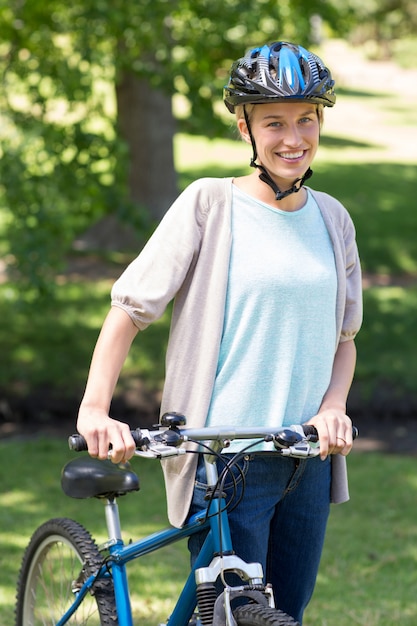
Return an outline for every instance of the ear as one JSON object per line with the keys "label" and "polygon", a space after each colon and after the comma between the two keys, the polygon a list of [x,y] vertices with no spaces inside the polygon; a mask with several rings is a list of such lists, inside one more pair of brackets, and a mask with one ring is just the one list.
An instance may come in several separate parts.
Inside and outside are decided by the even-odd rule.
{"label": "ear", "polygon": [[248,130],[247,125],[245,119],[242,117],[237,120],[237,127],[241,136],[242,139],[246,142],[250,144],[251,143],[251,139]]}

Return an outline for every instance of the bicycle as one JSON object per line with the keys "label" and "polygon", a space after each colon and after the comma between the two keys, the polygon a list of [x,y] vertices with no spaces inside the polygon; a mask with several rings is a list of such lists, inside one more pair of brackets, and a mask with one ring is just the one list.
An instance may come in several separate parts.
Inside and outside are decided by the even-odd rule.
{"label": "bicycle", "polygon": [[[103,546],[98,547],[91,535],[80,523],[67,518],[55,518],[44,523],[34,532],[24,554],[17,584],[16,609],[16,626],[58,626],[70,625],[133,626],[126,565],[133,560],[206,529],[207,537],[173,610],[165,626],[297,626],[298,622],[275,607],[271,586],[263,582],[262,566],[258,563],[246,563],[234,554],[228,523],[228,513],[230,502],[226,504],[222,490],[225,479],[236,462],[253,444],[223,463],[219,474],[216,460],[222,459],[221,450],[233,439],[273,441],[277,454],[305,459],[319,455],[317,431],[311,426],[294,426],[273,432],[266,428],[212,429],[186,429],[184,416],[174,413],[163,415],[158,430],[138,429],[132,431],[138,456],[159,460],[187,453],[186,442],[198,443],[206,465],[208,502],[207,511],[196,514],[182,528],[166,528],[127,545],[123,543],[117,497],[139,489],[139,480],[129,464],[119,465],[85,456],[71,460],[63,467],[61,485],[67,496],[84,499],[94,497],[104,500],[108,540]],[[77,451],[87,450],[85,441],[79,434],[69,437],[70,449]],[[232,586],[226,580],[228,573],[238,574],[240,584]]]}

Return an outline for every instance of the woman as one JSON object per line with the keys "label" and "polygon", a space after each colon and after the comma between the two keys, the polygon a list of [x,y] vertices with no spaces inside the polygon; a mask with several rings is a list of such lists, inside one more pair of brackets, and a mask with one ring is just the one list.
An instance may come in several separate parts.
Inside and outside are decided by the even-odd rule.
{"label": "woman", "polygon": [[[108,411],[119,373],[136,333],[161,316],[170,300],[175,299],[166,362],[166,377],[161,410],[185,413],[188,426],[236,424],[274,426],[307,422],[316,425],[321,443],[321,458],[305,462],[280,458],[269,453],[267,444],[243,460],[246,482],[245,499],[231,515],[231,529],[236,553],[247,561],[261,561],[268,580],[279,593],[276,606],[300,621],[313,591],[322,549],[330,503],[348,499],[345,458],[352,446],[352,424],[346,413],[346,402],[354,371],[356,356],[354,338],[361,324],[361,277],[353,224],[344,207],[332,197],[305,187],[318,146],[324,106],[333,106],[335,99],[331,74],[319,58],[301,47],[284,41],[254,49],[233,65],[225,94],[226,107],[236,114],[239,133],[253,149],[252,174],[231,179],[200,179],[189,186],[173,204],[138,258],[129,266],[112,288],[112,307],[106,319],[95,350],[77,427],[87,440],[90,454],[105,459],[111,442],[113,462],[129,459],[135,449],[127,425],[109,418]],[[194,454],[164,462],[170,523],[180,527],[189,513],[204,505],[198,485],[202,470]],[[190,543],[192,554],[199,546]]]}

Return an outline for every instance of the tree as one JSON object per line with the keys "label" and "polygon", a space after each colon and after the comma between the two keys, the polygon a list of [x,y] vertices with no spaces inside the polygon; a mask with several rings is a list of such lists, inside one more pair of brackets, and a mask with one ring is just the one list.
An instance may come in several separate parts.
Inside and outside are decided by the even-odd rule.
{"label": "tree", "polygon": [[[348,0],[353,14],[356,18],[356,23],[352,33],[353,42],[362,43],[372,41],[376,46],[376,56],[384,58],[391,58],[397,43],[402,42],[407,38],[414,40],[417,28],[417,5],[415,0]],[[413,55],[415,59],[415,45]]]}
{"label": "tree", "polygon": [[4,122],[0,143],[2,154],[0,173],[2,182],[1,209],[5,220],[10,257],[20,276],[40,293],[48,289],[57,264],[62,261],[75,235],[104,214],[116,213],[137,228],[144,225],[145,208],[158,221],[177,192],[172,141],[178,125],[172,111],[172,95],[181,93],[189,102],[189,115],[180,122],[188,132],[201,132],[210,136],[226,131],[221,119],[214,112],[214,103],[219,99],[230,65],[248,46],[282,38],[309,42],[311,17],[318,13],[338,30],[343,23],[343,11],[334,3],[321,0],[259,0],[256,4],[248,0],[142,0],[138,2],[95,0],[50,0],[46,3],[30,0],[15,0],[0,10],[0,59],[4,87],[0,102],[0,113]]}

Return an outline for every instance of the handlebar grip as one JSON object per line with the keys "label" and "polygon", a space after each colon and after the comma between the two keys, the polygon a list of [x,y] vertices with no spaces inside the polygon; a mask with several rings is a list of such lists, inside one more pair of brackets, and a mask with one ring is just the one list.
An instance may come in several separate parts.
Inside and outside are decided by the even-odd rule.
{"label": "handlebar grip", "polygon": [[[310,438],[310,441],[315,442],[319,441],[318,440],[318,433],[316,428],[312,425],[308,425],[304,424],[303,427],[304,432],[306,436]],[[359,435],[359,432],[357,427],[356,426],[352,426],[352,436],[354,441]]]}
{"label": "handlebar grip", "polygon": [[[78,434],[74,434],[68,437],[68,441],[69,449],[77,452],[88,451],[88,447],[87,443],[85,439],[82,435]],[[138,428],[135,430],[131,430],[131,434],[137,448],[141,448],[147,441],[146,437],[143,437],[141,430]],[[111,450],[111,444],[110,447]]]}
{"label": "handlebar grip", "polygon": [[83,436],[79,434],[74,434],[68,437],[68,441],[69,449],[76,452],[87,451],[88,449],[87,443]]}

